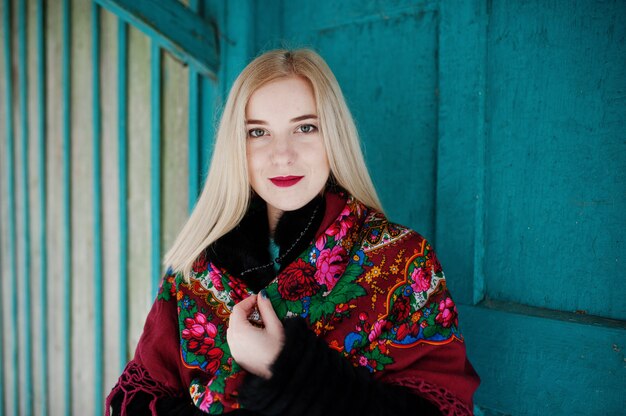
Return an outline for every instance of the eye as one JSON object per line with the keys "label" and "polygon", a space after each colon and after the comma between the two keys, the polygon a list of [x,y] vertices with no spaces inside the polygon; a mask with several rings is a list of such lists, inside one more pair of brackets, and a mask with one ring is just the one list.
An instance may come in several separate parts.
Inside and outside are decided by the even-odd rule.
{"label": "eye", "polygon": [[254,138],[256,138],[264,136],[266,132],[265,131],[264,129],[258,128],[253,128],[248,131],[248,136]]}
{"label": "eye", "polygon": [[306,134],[314,132],[318,129],[317,128],[315,125],[309,124],[304,124],[300,126],[299,126],[297,130],[297,132],[301,132]]}

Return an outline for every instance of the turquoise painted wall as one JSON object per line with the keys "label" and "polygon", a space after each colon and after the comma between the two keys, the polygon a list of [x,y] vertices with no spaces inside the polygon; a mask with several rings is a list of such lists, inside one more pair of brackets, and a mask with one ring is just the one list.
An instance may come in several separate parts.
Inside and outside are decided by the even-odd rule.
{"label": "turquoise painted wall", "polygon": [[455,1],[283,1],[277,23],[276,8],[255,2],[254,51],[284,44],[313,46],[324,55],[340,81],[360,129],[369,166],[390,218],[413,227],[435,242],[452,290],[461,305],[461,325],[466,335],[469,353],[484,381],[475,398],[480,409],[487,414],[621,414],[626,406],[626,363],[623,352],[626,345],[626,275],[624,268],[626,217],[626,31],[626,4],[618,1],[529,2]]}

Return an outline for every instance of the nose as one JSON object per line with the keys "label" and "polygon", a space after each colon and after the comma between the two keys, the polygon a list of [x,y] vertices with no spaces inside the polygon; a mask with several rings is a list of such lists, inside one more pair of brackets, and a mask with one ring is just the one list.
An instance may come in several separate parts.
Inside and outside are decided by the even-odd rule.
{"label": "nose", "polygon": [[293,164],[295,157],[294,143],[288,137],[284,136],[275,136],[271,146],[271,154],[270,154],[272,163],[276,165],[289,165]]}

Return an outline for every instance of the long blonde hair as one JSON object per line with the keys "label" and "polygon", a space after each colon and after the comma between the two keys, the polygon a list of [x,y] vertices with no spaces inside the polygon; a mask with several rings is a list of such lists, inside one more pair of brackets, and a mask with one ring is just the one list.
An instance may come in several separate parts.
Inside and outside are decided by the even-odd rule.
{"label": "long blonde hair", "polygon": [[331,173],[337,183],[364,204],[383,211],[364,161],[357,130],[340,88],[332,72],[324,60],[315,52],[309,49],[286,50],[280,49],[266,52],[254,59],[238,76],[231,89],[218,127],[215,144],[207,179],[195,208],[170,249],[164,257],[164,264],[177,272],[181,272],[188,279],[193,263],[206,247],[231,230],[241,221],[248,207],[251,193],[247,167],[245,114],[246,106],[252,94],[263,85],[281,78],[297,76],[309,81],[314,92],[322,136],[330,165]]}

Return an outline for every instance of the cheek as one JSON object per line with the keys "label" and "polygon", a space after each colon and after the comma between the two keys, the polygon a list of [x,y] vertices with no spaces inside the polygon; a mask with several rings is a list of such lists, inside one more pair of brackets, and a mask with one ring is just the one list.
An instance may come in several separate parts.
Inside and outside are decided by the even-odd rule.
{"label": "cheek", "polygon": [[248,177],[250,183],[254,185],[256,182],[255,178],[256,179],[258,175],[258,158],[256,154],[248,151],[247,153]]}
{"label": "cheek", "polygon": [[319,155],[317,163],[318,166],[321,171],[329,171],[330,169],[329,161],[325,149],[321,148],[323,149],[318,153]]}

